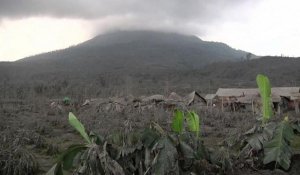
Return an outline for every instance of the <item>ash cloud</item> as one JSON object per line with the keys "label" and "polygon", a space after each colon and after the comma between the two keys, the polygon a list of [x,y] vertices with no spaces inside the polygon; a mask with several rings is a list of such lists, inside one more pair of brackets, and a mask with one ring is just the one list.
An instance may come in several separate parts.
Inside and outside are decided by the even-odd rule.
{"label": "ash cloud", "polygon": [[44,17],[44,16],[56,18],[78,18],[88,20],[95,20],[100,27],[98,27],[101,31],[115,29],[152,29],[177,31],[186,32],[196,31],[201,33],[203,26],[210,24],[222,19],[226,16],[228,11],[238,10],[240,6],[246,3],[256,1],[256,0],[200,0],[0,0],[0,19],[15,19],[33,17]]}

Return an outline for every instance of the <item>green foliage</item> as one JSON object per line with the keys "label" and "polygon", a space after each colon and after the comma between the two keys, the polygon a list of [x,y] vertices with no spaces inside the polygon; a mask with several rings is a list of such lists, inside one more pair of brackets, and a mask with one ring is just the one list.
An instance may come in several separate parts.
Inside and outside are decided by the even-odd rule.
{"label": "green foliage", "polygon": [[184,117],[184,112],[179,110],[175,110],[172,124],[171,126],[173,131],[179,134],[182,133],[183,129]]}
{"label": "green foliage", "polygon": [[69,114],[69,121],[70,125],[74,127],[81,135],[88,143],[91,143],[91,141],[88,135],[85,130],[84,126],[82,124],[71,111]]}
{"label": "green foliage", "polygon": [[294,129],[296,133],[300,134],[300,120],[299,119],[295,121],[291,124],[291,125],[293,129]]}
{"label": "green foliage", "polygon": [[63,167],[63,169],[68,170],[70,170],[73,166],[73,162],[75,158],[78,154],[79,153],[82,151],[86,150],[88,147],[85,145],[73,145],[69,147],[66,152],[63,153],[60,159],[61,159]]}
{"label": "green foliage", "polygon": [[263,125],[259,126],[257,125],[245,133],[247,143],[241,152],[247,152],[249,157],[253,156],[260,160],[263,160],[261,163],[266,164],[273,162],[275,162],[275,169],[279,164],[283,169],[288,170],[291,163],[291,158],[293,154],[291,144],[294,140],[294,130],[297,131],[299,127],[295,124],[291,124],[286,116],[283,121],[279,123],[269,122],[271,123],[266,123],[270,118],[272,114],[271,103],[271,86],[269,80],[266,76],[258,74],[257,77],[257,84],[258,84],[262,100],[263,108]]}
{"label": "green foliage", "polygon": [[[71,112],[69,116],[70,123],[82,136],[87,142],[86,144],[76,145],[72,145],[63,153],[59,157],[57,163],[48,171],[47,175],[62,175],[64,170],[69,171],[75,167],[74,173],[85,174],[171,174],[178,174],[187,170],[191,171],[194,161],[205,160],[209,165],[210,159],[209,153],[202,142],[198,139],[199,129],[199,118],[197,114],[193,112],[188,112],[187,118],[187,122],[189,130],[197,133],[196,135],[188,132],[182,134],[184,120],[183,119],[184,113],[180,111],[175,111],[176,115],[174,121],[174,130],[176,134],[169,133],[156,123],[152,122],[149,129],[147,128],[140,134],[134,131],[126,131],[100,138],[95,134],[88,136],[85,131],[84,127]],[[220,167],[227,169],[221,162]],[[93,138],[93,142],[89,141]]]}
{"label": "green foliage", "polygon": [[88,148],[87,145],[71,145],[67,150],[60,155],[58,159],[56,164],[48,171],[46,175],[63,175],[63,169],[66,170],[71,170],[69,169],[73,168],[73,164],[76,156],[81,152],[86,150]]}
{"label": "green foliage", "polygon": [[47,175],[63,175],[63,171],[60,163],[55,163],[57,164],[54,164],[52,168],[45,174]]}
{"label": "green foliage", "polygon": [[187,117],[187,121],[189,130],[196,133],[197,138],[198,137],[200,132],[200,125],[199,116],[194,112],[188,112]]}
{"label": "green foliage", "polygon": [[286,117],[282,122],[278,123],[270,122],[263,126],[256,125],[251,129],[245,133],[246,139],[247,144],[243,147],[242,153],[248,153],[247,157],[252,158],[258,159],[257,164],[268,164],[274,162],[275,164],[275,169],[279,166],[286,170],[288,170],[291,164],[291,159],[293,155],[292,147],[295,142],[295,137],[294,131],[298,132],[295,128],[295,124],[291,124]]}
{"label": "green foliage", "polygon": [[[149,128],[146,128],[141,132],[132,131],[125,128],[123,132],[109,135],[105,137],[100,137],[93,133],[92,136],[88,136],[83,126],[71,112],[69,116],[70,123],[82,136],[87,141],[86,144],[70,146],[58,159],[57,163],[48,171],[47,175],[62,175],[64,170],[69,171],[73,169],[75,174],[179,174],[189,172],[204,174],[213,172],[216,173],[226,173],[233,170],[235,165],[235,161],[246,160],[242,164],[247,164],[254,168],[261,167],[267,164],[274,163],[276,168],[279,166],[288,171],[291,164],[292,150],[292,144],[297,145],[294,138],[294,132],[299,132],[299,122],[291,124],[287,117],[280,123],[270,122],[260,125],[256,125],[244,134],[239,135],[240,144],[233,143],[230,145],[239,145],[239,151],[243,145],[244,147],[238,156],[233,153],[231,148],[225,146],[207,149],[203,142],[199,137],[200,129],[200,125],[199,116],[194,112],[187,112],[185,116],[183,111],[176,110],[173,122],[171,126],[173,132],[165,131],[159,124],[152,122]],[[184,115],[186,118],[187,130],[192,132],[183,132],[184,128]]]}
{"label": "green foliage", "polygon": [[282,121],[277,127],[275,131],[274,136],[270,141],[266,142],[263,144],[264,148],[264,159],[262,163],[267,164],[271,162],[276,162],[275,166],[279,165],[286,170],[288,170],[290,166],[291,163],[292,151],[290,144],[293,139],[294,135],[293,129],[289,123],[288,121]]}
{"label": "green foliage", "polygon": [[252,150],[261,151],[259,150],[263,149],[263,143],[271,139],[273,135],[273,133],[276,127],[276,124],[272,122],[267,124],[264,127],[256,125],[251,129],[244,134],[251,136],[247,139],[248,144],[254,149]]}
{"label": "green foliage", "polygon": [[265,75],[258,74],[256,78],[257,84],[259,88],[260,93],[262,101],[263,109],[262,107],[263,115],[263,121],[264,123],[268,121],[270,118],[272,114],[271,103],[271,85],[269,80],[268,77],[264,76]]}
{"label": "green foliage", "polygon": [[152,148],[156,143],[160,136],[159,135],[159,134],[152,129],[148,128],[146,128],[143,133],[141,137],[141,140],[143,144],[146,148]]}
{"label": "green foliage", "polygon": [[188,129],[191,133],[192,132],[196,133],[196,136],[199,137],[200,129],[200,123],[199,116],[194,112],[193,112],[188,111],[185,115],[184,112],[177,109],[175,111],[171,127],[173,132],[175,132],[178,134],[182,134],[182,133],[184,129],[184,116],[186,116],[186,118]]}
{"label": "green foliage", "polygon": [[71,103],[71,99],[68,97],[64,97],[63,100],[63,104],[66,105],[70,105]]}

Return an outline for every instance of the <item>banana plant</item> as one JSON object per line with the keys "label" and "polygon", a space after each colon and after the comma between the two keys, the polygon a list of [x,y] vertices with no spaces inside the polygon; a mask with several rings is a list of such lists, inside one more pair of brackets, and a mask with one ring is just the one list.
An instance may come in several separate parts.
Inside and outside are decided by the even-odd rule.
{"label": "banana plant", "polygon": [[174,113],[174,115],[171,127],[172,127],[172,130],[178,134],[182,133],[183,132],[184,118],[184,112],[177,109],[176,109]]}
{"label": "banana plant", "polygon": [[300,131],[299,123],[292,124],[286,116],[282,122],[278,123],[272,122],[268,122],[272,114],[271,103],[271,86],[268,77],[263,75],[259,74],[256,79],[259,88],[263,106],[262,110],[263,112],[263,125],[256,125],[251,129],[244,134],[245,140],[244,138],[241,142],[247,141],[241,152],[248,154],[247,157],[257,156],[263,159],[260,163],[266,164],[275,163],[275,168],[280,167],[286,170],[288,170],[291,164],[291,158],[293,154],[293,148],[295,141],[294,137],[296,133]]}
{"label": "banana plant", "polygon": [[265,75],[259,74],[258,74],[256,78],[257,84],[259,88],[261,98],[263,107],[262,106],[263,120],[263,124],[264,124],[270,119],[272,115],[271,100],[271,85],[269,79]]}
{"label": "banana plant", "polygon": [[185,115],[184,112],[177,109],[178,110],[175,110],[173,119],[171,127],[172,127],[172,131],[178,134],[182,134],[182,133],[184,130],[184,116],[186,116],[186,118],[188,129],[191,132],[195,133],[198,139],[200,132],[200,121],[199,116],[194,112],[192,112],[188,111]]}
{"label": "banana plant", "polygon": [[79,144],[70,146],[64,153],[59,156],[56,164],[48,171],[46,175],[63,175],[63,170],[70,170],[73,166],[73,162],[76,156],[81,152],[87,149],[91,143],[91,140],[86,132],[84,127],[82,124],[71,111],[69,114],[69,121],[70,125],[74,127],[86,141],[86,144]]}
{"label": "banana plant", "polygon": [[104,142],[104,146],[100,146],[99,143],[97,144],[96,142],[99,142],[99,138],[93,138],[88,135],[82,123],[78,120],[74,114],[70,112],[69,115],[69,124],[77,131],[78,131],[85,141],[86,143],[82,144],[78,144],[72,145],[64,152],[58,157],[57,161],[54,165],[45,175],[63,175],[64,170],[68,171],[72,169],[74,164],[74,161],[78,159],[83,159],[83,165],[78,168],[79,172],[83,171],[89,174],[97,173],[104,174],[105,172],[109,173],[110,172],[114,172],[118,174],[125,174],[121,166],[109,156],[106,150],[106,146],[107,142]]}
{"label": "banana plant", "polygon": [[[152,122],[149,128],[145,128],[144,132],[138,132],[134,131],[127,133],[110,134],[103,139],[92,135],[88,135],[84,127],[74,114],[69,113],[69,123],[81,135],[85,142],[84,144],[78,144],[70,146],[66,151],[59,156],[55,165],[48,171],[46,175],[63,175],[65,171],[72,171],[79,174],[117,174],[121,175],[128,174],[178,174],[189,171],[195,166],[201,165],[194,162],[203,160],[207,162],[216,162],[221,167],[225,167],[227,159],[226,157],[215,156],[216,161],[211,158],[209,150],[204,146],[203,141],[199,139],[200,125],[199,116],[194,112],[187,112],[186,115],[183,111],[175,110],[174,117],[171,127],[174,132],[167,132],[155,122]],[[186,118],[187,132],[183,132],[185,128],[184,118]]]}
{"label": "banana plant", "polygon": [[188,127],[190,131],[196,133],[196,137],[199,138],[200,128],[200,123],[199,116],[194,112],[188,112],[187,119]]}
{"label": "banana plant", "polygon": [[275,168],[279,165],[286,170],[288,170],[290,166],[291,162],[291,158],[293,154],[292,150],[291,143],[292,142],[294,137],[294,133],[293,129],[288,120],[287,118],[280,123],[278,125],[275,130],[274,135],[274,136],[270,141],[266,142],[263,144],[264,150],[264,155],[263,164],[267,164],[271,162],[275,162]]}

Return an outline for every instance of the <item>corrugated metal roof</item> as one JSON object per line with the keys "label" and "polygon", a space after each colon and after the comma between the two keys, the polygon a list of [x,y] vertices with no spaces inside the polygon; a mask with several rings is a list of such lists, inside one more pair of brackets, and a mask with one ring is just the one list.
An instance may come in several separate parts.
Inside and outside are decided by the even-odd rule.
{"label": "corrugated metal roof", "polygon": [[291,96],[291,100],[300,100],[300,93],[292,93]]}
{"label": "corrugated metal roof", "polygon": [[[250,88],[246,89],[240,88],[219,88],[217,92],[216,93],[217,96],[222,97],[237,97],[259,95],[259,91],[258,88]],[[290,97],[295,96],[292,94],[298,93],[300,92],[300,88],[298,87],[273,87],[272,89],[271,87],[272,97],[274,97],[274,98],[282,96],[286,97]]]}
{"label": "corrugated metal roof", "polygon": [[[216,93],[217,96],[222,97],[235,97],[235,98],[237,102],[246,103],[250,103],[254,100],[255,101],[259,99],[259,89],[257,88],[250,88],[246,89],[240,88],[219,88],[217,92]],[[300,88],[298,87],[274,87],[272,88],[271,89],[271,96],[272,102],[279,102],[281,101],[281,97],[287,97],[291,99],[292,100],[300,100]]]}
{"label": "corrugated metal roof", "polygon": [[247,95],[258,95],[259,93],[258,89],[256,88],[250,88],[246,89],[238,88],[219,88],[216,93],[217,96],[222,97],[241,97]]}
{"label": "corrugated metal roof", "polygon": [[247,96],[237,97],[237,102],[244,103],[246,103],[250,104],[255,101],[259,101],[260,99],[261,98],[257,96],[245,95]]}
{"label": "corrugated metal roof", "polygon": [[207,100],[211,100],[215,98],[216,96],[216,94],[207,94],[204,98]]}
{"label": "corrugated metal roof", "polygon": [[299,93],[300,88],[298,87],[275,87],[270,90],[272,90],[272,94],[276,95],[274,96],[279,96],[290,97],[293,95],[291,94]]}

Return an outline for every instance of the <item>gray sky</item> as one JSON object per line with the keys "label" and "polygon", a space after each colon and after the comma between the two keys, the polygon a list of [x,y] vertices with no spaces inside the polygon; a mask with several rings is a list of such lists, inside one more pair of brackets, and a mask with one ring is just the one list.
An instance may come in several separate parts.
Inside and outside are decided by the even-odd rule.
{"label": "gray sky", "polygon": [[9,61],[44,52],[68,47],[77,44],[93,37],[98,34],[104,33],[110,30],[125,30],[146,29],[170,31],[196,35],[205,40],[210,40],[224,42],[235,48],[241,49],[259,55],[278,55],[282,54],[290,56],[300,56],[300,35],[296,32],[300,31],[300,12],[298,9],[300,3],[296,0],[183,0],[66,0],[0,0],[0,61]]}

